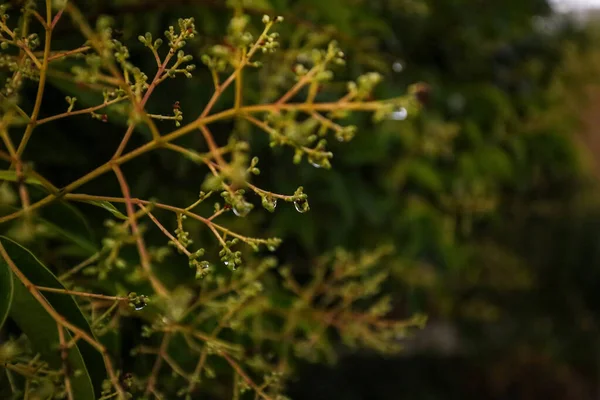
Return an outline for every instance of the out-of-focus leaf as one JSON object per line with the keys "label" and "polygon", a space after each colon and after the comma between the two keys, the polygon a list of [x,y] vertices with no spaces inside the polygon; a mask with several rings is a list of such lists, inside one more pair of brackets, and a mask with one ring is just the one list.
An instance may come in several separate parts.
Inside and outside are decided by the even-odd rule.
{"label": "out-of-focus leaf", "polygon": [[493,176],[494,179],[503,180],[508,181],[512,175],[513,167],[510,159],[506,153],[500,147],[488,146],[477,153],[478,161],[484,170]]}
{"label": "out-of-focus leaf", "polygon": [[2,264],[4,265],[0,265],[0,326],[1,328],[9,312],[11,306],[13,295],[14,288],[13,287],[13,275],[7,264]]}
{"label": "out-of-focus leaf", "polygon": [[[92,231],[84,215],[75,207],[67,202],[58,200],[51,203],[42,209],[36,219],[53,233],[80,247],[88,255],[96,253],[98,249],[94,242]],[[32,195],[45,195],[47,192],[39,180],[32,178],[28,178],[24,181],[29,184],[40,185],[40,188],[32,188]],[[0,180],[17,182],[16,171],[0,171]],[[4,205],[5,209],[10,212],[19,211],[16,207]]]}
{"label": "out-of-focus leaf", "polygon": [[341,0],[330,0],[326,1],[314,0],[309,0],[305,2],[311,6],[318,15],[324,17],[327,23],[332,23],[342,31],[347,32],[351,31],[351,21],[353,14],[351,8],[349,8],[346,2]]}
{"label": "out-of-focus leaf", "polygon": [[427,190],[436,193],[440,192],[443,188],[443,183],[438,170],[426,162],[419,160],[415,160],[410,164],[408,165],[407,178]]}
{"label": "out-of-focus leaf", "polygon": [[87,252],[90,255],[95,253],[99,250],[93,240],[93,235],[91,229],[82,213],[75,206],[63,201],[57,201],[42,209],[42,222],[48,229],[76,245]]}
{"label": "out-of-focus leaf", "polygon": [[[272,8],[270,1],[266,0],[244,0],[240,3],[242,3],[243,7],[251,8],[261,10],[271,10]],[[238,2],[229,2],[228,6],[233,6],[233,4],[238,4]]]}
{"label": "out-of-focus leaf", "polygon": [[[12,170],[3,170],[1,171],[0,172],[0,181],[6,181],[17,182],[18,180],[17,176],[16,171]],[[32,177],[26,177],[24,181],[25,183],[30,184],[38,185],[42,186],[42,182],[37,179]]]}
{"label": "out-of-focus leaf", "polygon": [[[62,361],[58,349],[59,339],[56,321],[52,318],[21,282],[15,278],[14,293],[10,316],[27,336],[35,349],[54,368],[62,367]],[[106,375],[102,356],[88,343],[81,339],[69,350],[68,361],[73,371],[78,370],[83,373],[71,375],[71,381],[75,398],[88,399],[96,398],[94,394],[99,392],[101,384]],[[15,264],[24,275],[35,285],[60,289],[64,289],[63,285],[57,279],[30,251],[8,238],[0,236],[0,241]],[[55,293],[44,293],[44,296],[57,313],[86,333],[93,337],[91,327],[72,296]],[[6,261],[1,259],[0,266],[4,268],[9,268]],[[67,341],[71,340],[71,335],[67,331],[65,335]]]}
{"label": "out-of-focus leaf", "polygon": [[[92,232],[85,218],[81,212],[73,206],[63,201],[56,201],[43,208],[40,214],[34,216],[36,221],[44,226],[48,231],[45,235],[57,236],[78,247],[80,251],[78,254],[82,256],[88,256],[97,252],[98,249],[94,241]],[[20,208],[3,204],[0,208],[0,215],[6,215],[20,210]]]}

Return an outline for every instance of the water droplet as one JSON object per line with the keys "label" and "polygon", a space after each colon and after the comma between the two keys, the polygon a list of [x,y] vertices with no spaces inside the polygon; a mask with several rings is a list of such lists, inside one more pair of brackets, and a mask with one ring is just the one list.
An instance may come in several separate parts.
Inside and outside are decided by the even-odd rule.
{"label": "water droplet", "polygon": [[318,168],[323,168],[328,169],[330,166],[329,161],[326,157],[320,158],[322,157],[316,158],[318,157],[312,157],[308,156],[308,161],[313,167]]}
{"label": "water droplet", "polygon": [[391,115],[391,119],[396,120],[404,120],[407,118],[408,114],[407,109],[403,107],[398,110],[394,111]]}
{"label": "water droplet", "polygon": [[277,199],[269,195],[265,195],[262,199],[262,205],[266,210],[270,212],[274,212],[277,205]]}
{"label": "water droplet", "polygon": [[392,64],[392,68],[394,72],[399,73],[403,71],[404,67],[404,66],[400,61],[396,61]]}
{"label": "water droplet", "polygon": [[223,263],[229,270],[233,271],[237,270],[238,265],[233,261],[228,260],[224,260]]}
{"label": "water droplet", "polygon": [[146,303],[144,302],[140,303],[139,303],[134,306],[134,309],[137,311],[139,311],[146,307]]}
{"label": "water droplet", "polygon": [[196,272],[196,279],[201,279],[208,275],[210,272],[210,264],[206,261],[202,261],[197,265]]}
{"label": "water droplet", "polygon": [[235,215],[239,217],[246,217],[249,213],[252,210],[253,206],[252,204],[244,201],[240,201],[232,207],[232,209]]}
{"label": "water droplet", "polygon": [[294,203],[295,209],[300,213],[304,213],[308,211],[309,210],[309,206],[308,201],[304,200],[295,200]]}

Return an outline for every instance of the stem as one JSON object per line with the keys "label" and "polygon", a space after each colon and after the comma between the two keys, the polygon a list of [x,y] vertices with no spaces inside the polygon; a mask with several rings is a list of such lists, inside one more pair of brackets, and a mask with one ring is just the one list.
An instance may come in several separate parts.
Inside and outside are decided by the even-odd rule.
{"label": "stem", "polygon": [[126,297],[113,296],[97,294],[61,289],[39,286],[35,286],[38,291],[45,292],[49,292],[63,294],[67,295],[71,295],[89,298],[93,298],[105,300],[124,301],[130,300]]}
{"label": "stem", "polygon": [[135,238],[141,264],[148,277],[153,288],[157,294],[163,297],[169,297],[169,292],[159,279],[154,276],[151,266],[150,261],[143,238],[138,227],[129,188],[124,176],[119,168],[116,164],[113,169],[121,187],[121,190],[124,196],[127,212],[132,233]]}
{"label": "stem", "polygon": [[84,52],[89,50],[92,48],[89,46],[82,46],[82,47],[75,49],[57,53],[52,55],[49,57],[49,61],[53,61],[72,55]]}
{"label": "stem", "polygon": [[[268,22],[263,31],[252,47],[248,53],[241,61],[235,70],[223,83],[224,84],[218,86],[202,113],[198,119],[199,120],[207,116],[218,99],[226,88],[240,75],[242,70],[247,64],[251,58],[260,46],[260,44],[272,26],[274,22]],[[238,110],[234,109],[234,113]]]}
{"label": "stem", "polygon": [[280,105],[285,103],[291,98],[309,82],[320,69],[319,67],[314,67],[302,77],[301,77],[299,81],[282,96],[275,104]]}
{"label": "stem", "polygon": [[[243,68],[238,74],[235,81],[236,86],[235,89],[235,93],[234,108],[237,112],[241,106],[242,104],[242,100],[243,92],[242,94],[243,84]],[[239,62],[244,62],[246,56],[245,53],[245,48],[244,50],[241,54],[241,61]]]}
{"label": "stem", "polygon": [[243,378],[250,387],[261,397],[266,400],[272,400],[271,397],[264,393],[264,391],[246,374],[236,361],[227,354],[223,352],[219,353],[230,365],[236,372],[239,376]]}
{"label": "stem", "polygon": [[70,372],[68,366],[68,351],[67,353],[68,348],[65,341],[65,336],[63,328],[60,324],[57,323],[61,353],[61,357],[63,365],[62,369],[63,371],[66,391],[68,400],[74,400],[71,384],[70,377]]}
{"label": "stem", "polygon": [[68,271],[59,276],[58,279],[61,281],[63,281],[72,275],[76,273],[85,267],[98,260],[101,256],[102,252],[98,252],[82,262],[77,265]]}
{"label": "stem", "polygon": [[206,141],[209,148],[210,152],[213,157],[217,162],[221,168],[225,167],[226,163],[221,154],[218,150],[218,147],[215,142],[212,134],[208,128],[204,125],[202,125],[199,127]]}
{"label": "stem", "polygon": [[[143,112],[146,104],[150,96],[157,86],[169,62],[175,53],[175,52],[172,48],[168,53],[163,62],[159,67],[152,81],[139,104],[134,104],[138,112]],[[113,157],[113,159],[120,157],[126,146],[131,136],[135,126],[133,123],[129,125],[128,129],[123,138],[123,139]],[[160,138],[160,135],[157,135],[153,129],[153,139],[156,140]]]}
{"label": "stem", "polygon": [[55,16],[50,24],[51,29],[53,29],[56,25],[62,16],[63,12],[64,12],[64,8],[60,10],[59,11]]}
{"label": "stem", "polygon": [[40,70],[40,77],[34,107],[30,119],[30,123],[27,127],[17,150],[17,157],[20,158],[32,134],[41,108],[42,100],[45,88],[47,74],[51,48],[51,43],[52,29],[50,26],[52,22],[52,7],[51,0],[46,0],[46,16],[45,37],[44,50],[42,64]]}
{"label": "stem", "polygon": [[121,301],[115,301],[103,314],[96,318],[92,324],[92,327],[96,327],[98,323],[99,323],[104,320],[107,316],[111,314],[114,309],[119,306],[120,302]]}
{"label": "stem", "polygon": [[162,364],[163,356],[166,352],[171,338],[171,334],[167,332],[163,336],[162,340],[157,357],[153,367],[146,387],[145,394],[147,395],[152,392],[155,387],[156,378],[160,370]]}
{"label": "stem", "polygon": [[179,250],[189,257],[192,255],[164,226],[152,215],[152,213],[147,210],[143,205],[139,205],[139,207],[143,209],[149,217],[166,236],[176,245]]}
{"label": "stem", "polygon": [[33,9],[32,14],[45,29],[49,27],[48,26],[46,22],[40,14],[35,10],[34,11]]}
{"label": "stem", "polygon": [[68,111],[64,113],[55,115],[45,118],[39,120],[35,123],[37,126],[53,121],[71,116],[86,114],[105,108],[111,105],[119,102],[125,100],[125,98],[115,98],[117,99],[110,100],[101,104],[83,109],[72,111]]}

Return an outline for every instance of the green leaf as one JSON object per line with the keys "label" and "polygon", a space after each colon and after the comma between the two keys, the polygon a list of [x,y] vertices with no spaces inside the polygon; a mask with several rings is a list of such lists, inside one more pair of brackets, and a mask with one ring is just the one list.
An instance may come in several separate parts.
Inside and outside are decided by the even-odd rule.
{"label": "green leaf", "polygon": [[[99,251],[94,239],[93,234],[85,218],[80,211],[68,203],[63,201],[56,201],[43,208],[40,215],[34,215],[36,222],[43,225],[48,229],[50,236],[57,236],[78,247],[80,251],[77,254],[81,256],[89,256]],[[0,205],[0,215],[4,216],[19,210],[20,208],[8,205]]]}
{"label": "green leaf", "polygon": [[122,213],[111,203],[107,201],[102,201],[88,200],[90,201],[86,201],[86,203],[99,207],[103,208],[108,211],[116,217],[123,220],[127,220],[129,218]]}
{"label": "green leaf", "polygon": [[[15,170],[0,170],[0,181],[5,181],[18,182],[18,178]],[[39,180],[35,178],[31,177],[26,177],[24,181],[25,183],[30,184],[43,186],[42,182]]]}
{"label": "green leaf", "polygon": [[267,11],[272,9],[272,6],[268,0],[242,0],[242,4],[244,8],[255,9]]}
{"label": "green leaf", "polygon": [[313,0],[307,0],[306,3],[314,9],[318,15],[324,19],[328,23],[334,24],[339,30],[347,33],[351,33],[351,27],[353,14],[350,7],[348,7],[347,3],[342,0],[331,0],[327,1]]}
{"label": "green leaf", "polygon": [[[55,321],[38,302],[20,280],[15,279],[14,292],[10,316],[27,336],[31,342],[33,347],[52,368],[59,368],[63,365],[58,348],[59,339],[57,325]],[[95,394],[100,392],[102,382],[106,376],[103,359],[100,353],[88,343],[81,339],[68,351],[68,362],[73,371],[79,370],[83,373],[70,376],[75,398],[88,399],[96,398]],[[13,261],[19,269],[34,285],[61,289],[65,289],[55,276],[29,251],[17,243],[8,238],[0,236],[0,241]],[[45,292],[44,296],[55,310],[68,321],[93,337],[93,333],[87,320],[72,296],[62,294]],[[2,259],[0,263],[1,267],[8,268],[7,263]],[[71,335],[66,331],[66,340],[70,341]]]}
{"label": "green leaf", "polygon": [[408,165],[407,177],[422,188],[433,193],[438,193],[442,191],[443,187],[443,182],[439,173],[440,171],[435,168],[427,162],[419,160],[415,160]]}
{"label": "green leaf", "polygon": [[[52,232],[81,248],[84,252],[84,256],[88,256],[97,252],[98,248],[94,240],[94,236],[90,227],[85,217],[77,208],[65,201],[58,200],[51,203],[42,209],[39,216],[37,216],[37,220],[44,225]],[[38,179],[28,178],[24,182],[34,185],[40,185],[41,187],[32,187],[30,193],[35,198],[49,194]],[[16,172],[8,170],[0,171],[0,180],[11,181],[17,182]],[[12,212],[20,210],[14,206],[3,205],[2,208]],[[0,214],[4,214],[4,210],[0,210]]]}
{"label": "green leaf", "polygon": [[14,288],[13,282],[13,278],[12,273],[7,264],[5,264],[0,266],[0,328],[2,327],[5,321],[10,309],[12,301]]}
{"label": "green leaf", "polygon": [[95,253],[99,250],[94,240],[92,231],[87,221],[82,213],[75,206],[63,201],[58,201],[50,204],[41,211],[42,216],[41,220],[43,224],[53,232],[84,250],[88,256]]}

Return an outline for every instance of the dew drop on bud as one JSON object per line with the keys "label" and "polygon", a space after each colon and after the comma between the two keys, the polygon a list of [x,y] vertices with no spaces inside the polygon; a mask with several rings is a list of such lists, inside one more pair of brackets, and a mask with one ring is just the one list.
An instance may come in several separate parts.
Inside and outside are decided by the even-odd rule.
{"label": "dew drop on bud", "polygon": [[146,303],[144,302],[142,302],[134,306],[134,309],[137,311],[139,311],[145,308],[146,307]]}
{"label": "dew drop on bud", "polygon": [[246,217],[249,213],[253,207],[253,205],[247,202],[243,201],[241,201],[232,207],[232,209],[235,215],[239,217]]}
{"label": "dew drop on bud", "polygon": [[398,73],[402,72],[404,68],[403,64],[399,61],[396,61],[392,64],[392,68],[394,72]]}
{"label": "dew drop on bud", "polygon": [[393,120],[404,120],[407,118],[408,114],[407,109],[403,107],[393,112],[392,113],[390,117]]}
{"label": "dew drop on bud", "polygon": [[308,211],[309,209],[309,205],[307,201],[305,200],[295,200],[294,203],[295,209],[300,213],[304,213]]}
{"label": "dew drop on bud", "polygon": [[308,159],[309,164],[316,168],[323,168],[324,166],[324,162],[326,162],[326,160],[318,159],[309,156]]}
{"label": "dew drop on bud", "polygon": [[269,195],[267,195],[262,198],[262,204],[265,209],[270,212],[274,212],[277,205],[277,199]]}

